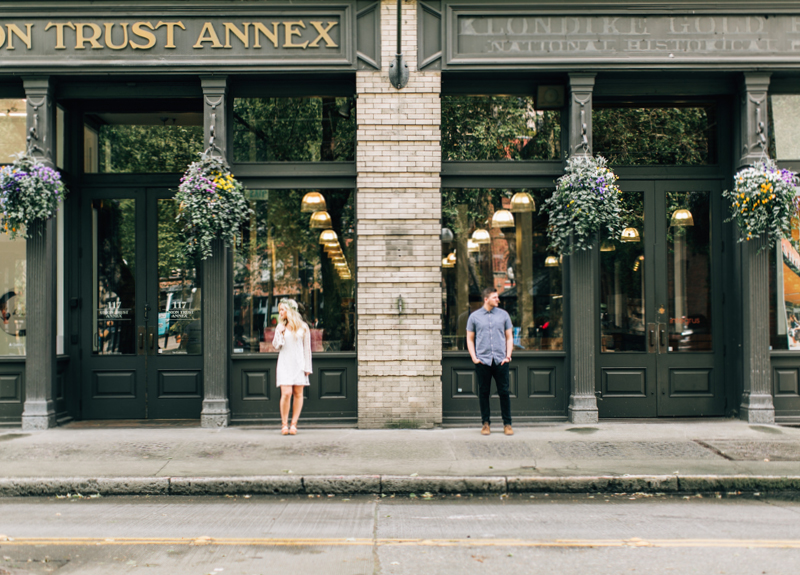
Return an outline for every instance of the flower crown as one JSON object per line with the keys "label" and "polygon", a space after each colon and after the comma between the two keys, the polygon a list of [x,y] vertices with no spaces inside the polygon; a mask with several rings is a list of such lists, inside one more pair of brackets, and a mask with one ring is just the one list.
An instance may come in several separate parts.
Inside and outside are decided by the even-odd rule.
{"label": "flower crown", "polygon": [[284,298],[279,301],[279,305],[284,305],[296,312],[298,311],[298,305],[296,301],[292,299],[288,298]]}

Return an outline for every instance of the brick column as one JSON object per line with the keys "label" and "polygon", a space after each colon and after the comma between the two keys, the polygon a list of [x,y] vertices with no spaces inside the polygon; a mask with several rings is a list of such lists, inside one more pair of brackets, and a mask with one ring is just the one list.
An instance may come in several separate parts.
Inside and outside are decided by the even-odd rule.
{"label": "brick column", "polygon": [[402,90],[393,89],[388,77],[388,68],[395,55],[397,26],[396,0],[383,0],[381,10],[382,70],[357,72],[358,115],[357,150],[358,184],[357,198],[358,362],[358,400],[359,428],[375,428],[393,426],[430,427],[440,423],[442,414],[441,355],[440,129],[440,72],[417,72],[416,1],[403,2],[403,55],[410,68],[410,81]]}

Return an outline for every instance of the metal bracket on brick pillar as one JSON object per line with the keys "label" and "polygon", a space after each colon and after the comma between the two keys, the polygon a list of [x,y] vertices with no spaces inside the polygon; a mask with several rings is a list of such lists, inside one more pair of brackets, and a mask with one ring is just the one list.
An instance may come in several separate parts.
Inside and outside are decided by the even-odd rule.
{"label": "metal bracket on brick pillar", "polygon": [[[229,313],[228,302],[229,297],[228,248],[222,240],[213,240],[212,255],[203,262],[202,273],[203,305],[202,319],[203,339],[203,370],[204,396],[201,415],[201,427],[226,427],[230,421],[230,413],[228,395],[228,351],[230,343],[228,336]],[[227,146],[226,111],[227,81],[225,77],[214,76],[201,78],[204,100],[204,119],[206,152],[221,157],[227,162]]]}
{"label": "metal bracket on brick pillar", "polygon": [[402,0],[397,0],[397,48],[395,58],[389,68],[389,77],[391,85],[399,90],[406,86],[410,77],[408,64],[405,61],[402,54]]}
{"label": "metal bracket on brick pillar", "polygon": [[[26,280],[27,304],[27,316],[25,398],[22,417],[22,428],[30,430],[48,429],[56,425],[55,405],[53,400],[57,374],[56,354],[57,318],[56,306],[57,284],[56,259],[56,228],[54,219],[33,221],[27,231],[29,237],[26,244],[27,273]],[[54,156],[55,113],[52,86],[49,78],[23,78],[26,96],[28,143],[29,154],[52,167]]]}
{"label": "metal bracket on brick pillar", "polygon": [[[595,342],[598,313],[595,297],[597,279],[596,268],[597,250],[574,251],[567,259],[569,267],[567,280],[569,309],[569,337],[568,341],[570,394],[568,412],[570,421],[579,424],[594,423],[598,422],[598,410],[595,392]],[[594,74],[570,74],[569,147],[570,155],[592,155],[592,128],[591,121]],[[579,305],[581,313],[576,312]]]}
{"label": "metal bracket on brick pillar", "polygon": [[[774,423],[775,416],[772,392],[772,374],[769,350],[769,250],[765,246],[766,238],[742,243],[742,298],[743,370],[744,378],[739,417],[751,423]],[[741,168],[764,157],[768,139],[766,122],[770,73],[745,73],[740,92],[740,130],[739,139],[741,152],[737,168]]]}

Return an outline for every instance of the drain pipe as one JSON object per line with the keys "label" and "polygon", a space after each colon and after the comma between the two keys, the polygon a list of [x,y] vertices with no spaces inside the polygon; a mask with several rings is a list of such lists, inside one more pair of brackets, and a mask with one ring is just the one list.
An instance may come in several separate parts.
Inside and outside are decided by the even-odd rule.
{"label": "drain pipe", "polygon": [[392,85],[398,90],[404,88],[407,84],[409,80],[409,68],[403,57],[402,52],[402,0],[397,0],[397,47],[395,59],[390,65],[389,70],[389,79]]}

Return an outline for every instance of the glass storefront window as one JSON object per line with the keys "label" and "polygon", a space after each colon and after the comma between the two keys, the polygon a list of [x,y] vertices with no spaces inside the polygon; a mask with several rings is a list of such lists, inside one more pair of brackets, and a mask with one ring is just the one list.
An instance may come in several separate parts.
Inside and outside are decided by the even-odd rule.
{"label": "glass storefront window", "polygon": [[356,109],[353,97],[296,97],[292,98],[234,98],[233,121],[233,162],[349,162],[355,160]]}
{"label": "glass storefront window", "polygon": [[770,112],[770,156],[780,161],[800,160],[800,95],[792,94],[788,95],[771,95],[769,108]]}
{"label": "glass storefront window", "polygon": [[[548,251],[547,224],[549,219],[539,211],[544,200],[551,194],[551,190],[543,189],[516,190],[452,188],[442,190],[442,258],[443,350],[466,350],[466,327],[468,315],[483,305],[482,290],[490,286],[497,289],[502,307],[510,314],[514,328],[514,349],[519,350],[563,350],[563,304],[562,263],[558,255]],[[515,194],[526,194],[534,200],[535,208],[531,211],[510,213]]]}
{"label": "glass storefront window", "polygon": [[481,161],[504,160],[559,160],[561,156],[561,110],[536,110],[533,96],[442,96],[441,124],[443,160]]}
{"label": "glass storefront window", "polygon": [[198,154],[203,151],[203,117],[201,112],[154,112],[150,113],[93,113],[84,115],[84,172],[89,173],[181,173],[192,162],[198,160]]}
{"label": "glass storefront window", "polygon": [[709,165],[717,163],[716,108],[710,105],[694,107],[595,107],[592,112],[592,123],[593,151],[604,157],[613,165]]}
{"label": "glass storefront window", "polygon": [[0,233],[0,356],[24,356],[26,352],[25,346],[26,340],[26,240],[19,238],[13,240],[5,233]]}
{"label": "glass storefront window", "polygon": [[13,155],[22,152],[26,149],[26,99],[0,99],[0,164],[7,164],[13,161]]}
{"label": "glass storefront window", "polygon": [[[355,351],[355,232],[354,193],[349,190],[246,190],[253,213],[243,228],[241,238],[234,247],[234,310],[233,353],[256,353],[275,352],[272,342],[278,319],[278,304],[281,298],[295,298],[304,318],[311,327],[312,352]],[[313,213],[327,212],[329,223],[321,222],[319,227],[312,226],[312,212],[301,211],[304,196],[311,193],[322,194],[326,209]],[[320,243],[321,235],[327,228],[336,234],[329,243]]]}
{"label": "glass storefront window", "polygon": [[770,315],[770,348],[774,350],[800,350],[800,220],[793,218],[790,237],[782,239],[771,249],[769,283]]}
{"label": "glass storefront window", "polygon": [[645,299],[645,257],[644,192],[626,192],[621,196],[627,227],[634,228],[639,234],[639,241],[621,242],[616,238],[603,237],[600,248],[600,278],[601,352],[613,352],[646,351],[645,330]]}

